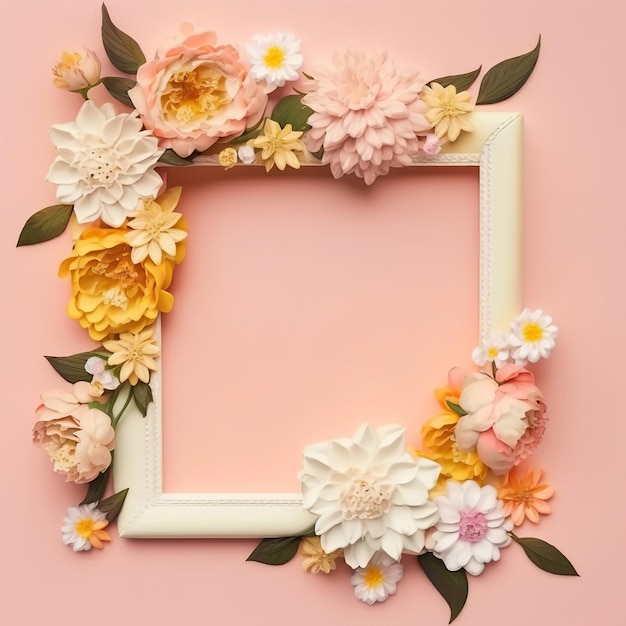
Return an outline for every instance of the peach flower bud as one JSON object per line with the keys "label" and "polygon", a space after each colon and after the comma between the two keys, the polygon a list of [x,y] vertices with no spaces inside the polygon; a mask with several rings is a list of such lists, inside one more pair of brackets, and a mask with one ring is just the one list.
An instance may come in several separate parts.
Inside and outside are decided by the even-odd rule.
{"label": "peach flower bud", "polygon": [[94,52],[85,48],[81,48],[72,52],[63,51],[61,59],[52,70],[54,75],[53,82],[56,87],[72,91],[80,90],[93,85],[97,83],[100,78],[101,65],[99,60]]}

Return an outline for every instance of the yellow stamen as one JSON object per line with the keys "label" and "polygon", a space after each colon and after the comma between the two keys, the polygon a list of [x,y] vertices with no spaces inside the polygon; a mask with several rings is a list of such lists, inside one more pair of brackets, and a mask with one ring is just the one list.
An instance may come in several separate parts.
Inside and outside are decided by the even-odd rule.
{"label": "yellow stamen", "polygon": [[266,66],[271,69],[278,69],[282,67],[284,61],[285,55],[283,50],[277,46],[269,47],[263,60]]}
{"label": "yellow stamen", "polygon": [[543,337],[543,330],[538,324],[534,323],[527,323],[522,330],[522,335],[525,341],[532,342],[540,341]]}
{"label": "yellow stamen", "polygon": [[89,518],[83,518],[76,523],[75,528],[76,532],[83,538],[89,538],[94,530],[94,523],[93,519]]}
{"label": "yellow stamen", "polygon": [[488,357],[493,358],[497,357],[498,353],[498,348],[494,347],[492,347],[488,349],[487,354]]}
{"label": "yellow stamen", "polygon": [[384,582],[384,577],[382,572],[379,567],[373,566],[369,566],[366,571],[366,573],[363,581],[366,586],[370,589],[374,588]]}

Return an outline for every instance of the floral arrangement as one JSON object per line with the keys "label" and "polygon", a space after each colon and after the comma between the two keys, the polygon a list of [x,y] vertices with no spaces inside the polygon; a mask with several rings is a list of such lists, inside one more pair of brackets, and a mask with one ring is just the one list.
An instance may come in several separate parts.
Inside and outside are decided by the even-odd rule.
{"label": "floral arrangement", "polygon": [[[503,101],[523,86],[536,64],[539,48],[495,65],[483,77],[475,103],[469,90],[482,69],[426,81],[415,70],[398,70],[386,53],[366,54],[350,50],[334,54],[331,66],[304,74],[300,40],[290,33],[255,35],[245,47],[219,43],[215,33],[186,24],[147,61],[138,43],[114,24],[102,5],[103,46],[112,65],[127,76],[102,76],[97,53],[85,48],[63,53],[53,70],[53,84],[85,99],[74,121],[52,125],[50,136],[58,152],[46,179],[55,185],[57,203],[30,216],[20,234],[18,247],[48,241],[70,228],[74,245],[58,271],[71,284],[67,315],[78,322],[98,345],[91,351],[46,359],[70,386],[43,393],[33,432],[34,442],[48,453],[55,472],[88,489],[82,503],[69,509],[62,528],[63,542],[78,552],[101,547],[111,539],[106,529],[122,508],[126,490],[104,498],[115,450],[116,426],[132,404],[145,416],[152,398],[150,379],[159,366],[159,347],[151,325],[174,306],[170,288],[176,266],[183,261],[188,231],[182,214],[176,211],[182,188],[165,189],[157,167],[211,164],[223,167],[261,165],[267,170],[326,164],[335,178],[353,174],[369,185],[393,168],[411,164],[419,155],[433,156],[464,133],[471,133],[474,106]],[[331,573],[341,557],[350,568],[356,597],[372,605],[394,593],[404,571],[403,555],[412,554],[450,606],[452,621],[462,609],[467,593],[467,574],[478,575],[514,540],[537,566],[554,574],[577,575],[573,567],[557,549],[538,539],[516,537],[512,528],[551,512],[547,502],[555,490],[542,481],[542,470],[527,468],[527,461],[545,434],[546,406],[527,364],[549,356],[558,330],[541,310],[526,310],[512,322],[510,335],[488,336],[472,355],[480,370],[472,373],[451,369],[447,386],[435,392],[443,412],[424,423],[420,450],[407,447],[402,426],[360,427],[354,436],[306,446],[300,475],[304,507],[318,518],[313,529],[303,536],[263,539],[248,560],[281,565],[301,551],[305,571]],[[112,102],[97,105],[89,95],[99,84],[126,109],[119,114]],[[299,88],[277,98],[281,89],[302,78]]]}

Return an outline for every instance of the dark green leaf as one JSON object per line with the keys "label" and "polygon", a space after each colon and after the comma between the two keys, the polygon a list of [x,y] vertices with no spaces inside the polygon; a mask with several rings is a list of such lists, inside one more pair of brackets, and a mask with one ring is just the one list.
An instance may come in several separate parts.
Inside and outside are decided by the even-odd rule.
{"label": "dark green leaf", "polygon": [[88,490],[86,496],[80,504],[88,504],[94,502],[98,502],[102,497],[106,489],[107,483],[108,482],[109,468],[107,470],[101,473],[93,480],[88,485]]}
{"label": "dark green leaf", "polygon": [[247,559],[247,561],[254,561],[271,565],[281,565],[290,561],[297,553],[301,538],[299,535],[295,537],[290,537],[263,539],[257,546]]}
{"label": "dark green leaf", "polygon": [[93,356],[108,358],[108,355],[98,352],[90,351],[64,357],[44,356],[59,375],[72,384],[81,381],[85,381],[90,382],[92,379],[92,375],[85,371],[85,364],[88,359]]}
{"label": "dark green leaf", "polygon": [[136,85],[136,81],[123,77],[103,77],[102,82],[110,95],[123,104],[134,109],[134,106],[127,92]]}
{"label": "dark green leaf", "polygon": [[301,73],[309,80],[315,80],[313,76],[308,74],[304,72]]}
{"label": "dark green leaf", "polygon": [[503,101],[515,94],[525,83],[531,74],[536,64],[539,55],[541,38],[539,37],[536,47],[528,53],[500,62],[490,69],[482,79],[476,104],[490,104]]}
{"label": "dark green leaf", "polygon": [[451,571],[447,569],[442,561],[429,552],[418,556],[418,562],[426,575],[436,589],[448,604],[451,612],[449,623],[455,620],[462,610],[466,602],[468,593],[468,586],[467,575],[464,569],[456,571]]}
{"label": "dark green leaf", "polygon": [[102,34],[103,44],[108,57],[113,65],[119,70],[128,74],[136,74],[139,67],[146,62],[146,58],[138,44],[135,40],[115,26],[111,20],[107,9],[104,3],[102,5]]}
{"label": "dark green leaf", "polygon": [[512,533],[508,533],[524,550],[529,559],[538,567],[547,572],[559,575],[572,576],[579,576],[572,564],[559,550],[550,544],[538,538],[527,537],[521,538]]}
{"label": "dark green leaf", "polygon": [[230,140],[230,144],[239,144],[244,143],[249,140],[257,136],[261,131],[261,127],[264,122],[265,118],[261,116],[261,118],[254,126],[250,128],[245,130],[242,134],[234,139]]}
{"label": "dark green leaf", "polygon": [[23,228],[18,239],[17,246],[30,245],[50,240],[60,235],[66,228],[72,212],[73,206],[62,204],[47,207],[35,213],[28,219]]}
{"label": "dark green leaf", "polygon": [[301,103],[302,95],[294,94],[283,97],[279,100],[273,110],[271,115],[271,119],[277,122],[283,129],[287,124],[291,124],[293,131],[305,131],[309,129],[308,118],[314,112],[311,108]]}
{"label": "dark green leaf", "polygon": [[192,161],[192,157],[184,158],[181,157],[171,149],[166,149],[158,160],[158,162],[163,163],[174,166],[185,166],[190,165]]}
{"label": "dark green leaf", "polygon": [[146,416],[149,403],[153,401],[153,396],[151,387],[146,383],[139,381],[132,389],[133,396],[136,406],[144,417]]}
{"label": "dark green leaf", "polygon": [[460,417],[467,415],[467,412],[459,405],[448,400],[445,400],[446,404],[450,410],[457,414]]}
{"label": "dark green leaf", "polygon": [[99,502],[97,508],[105,514],[109,522],[114,521],[118,515],[121,509],[129,489],[127,488]]}
{"label": "dark green leaf", "polygon": [[480,73],[482,66],[479,66],[476,70],[463,74],[453,75],[437,78],[430,81],[429,80],[428,87],[433,83],[438,83],[444,88],[450,85],[454,85],[457,92],[460,92],[468,89],[474,82]]}

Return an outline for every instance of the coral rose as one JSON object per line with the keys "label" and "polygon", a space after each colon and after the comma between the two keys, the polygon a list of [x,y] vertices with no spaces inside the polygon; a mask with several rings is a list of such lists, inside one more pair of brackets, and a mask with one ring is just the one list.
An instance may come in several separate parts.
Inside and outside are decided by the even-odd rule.
{"label": "coral rose", "polygon": [[[176,245],[176,257],[164,254],[161,263],[157,265],[148,257],[140,263],[133,263],[131,257],[132,249],[126,238],[131,229],[108,229],[92,228],[84,231],[76,242],[71,256],[62,263],[58,273],[62,277],[70,276],[72,296],[67,308],[68,316],[79,321],[81,326],[87,329],[92,339],[101,341],[111,334],[126,332],[137,333],[154,322],[160,312],[169,312],[173,305],[173,296],[166,290],[171,282],[174,268],[184,257],[184,242]],[[177,223],[177,228],[184,228],[182,220]]]}
{"label": "coral rose", "polygon": [[89,394],[84,393],[78,382],[74,387],[74,393],[58,390],[50,391],[42,394],[43,403],[37,410],[38,420],[33,429],[33,442],[47,450],[54,467],[54,471],[65,474],[67,480],[80,484],[90,482],[109,467],[112,459],[111,452],[115,446],[115,433],[108,415],[79,401],[79,397],[85,400],[89,400]]}
{"label": "coral rose", "polygon": [[[519,365],[507,364],[496,372],[495,379],[482,372],[472,374],[465,379],[458,405],[468,414],[459,419],[455,431],[456,443],[461,450],[467,451],[476,450],[481,460],[497,474],[504,474],[519,462],[518,443],[527,439],[529,431],[538,428],[543,434],[545,405],[541,391],[535,386],[533,374]],[[528,457],[528,448],[524,445],[524,454]]]}
{"label": "coral rose", "polygon": [[250,67],[241,59],[237,50],[231,45],[217,45],[216,33],[209,31],[195,33],[192,24],[182,24],[179,30],[178,41],[170,45],[166,44],[158,51],[155,59],[141,66],[137,73],[137,85],[128,94],[147,128],[152,130],[162,147],[173,149],[181,157],[189,156],[194,150],[204,151],[219,140],[228,140],[236,137],[259,121],[267,105],[267,98],[262,85],[258,85],[250,73]]}

